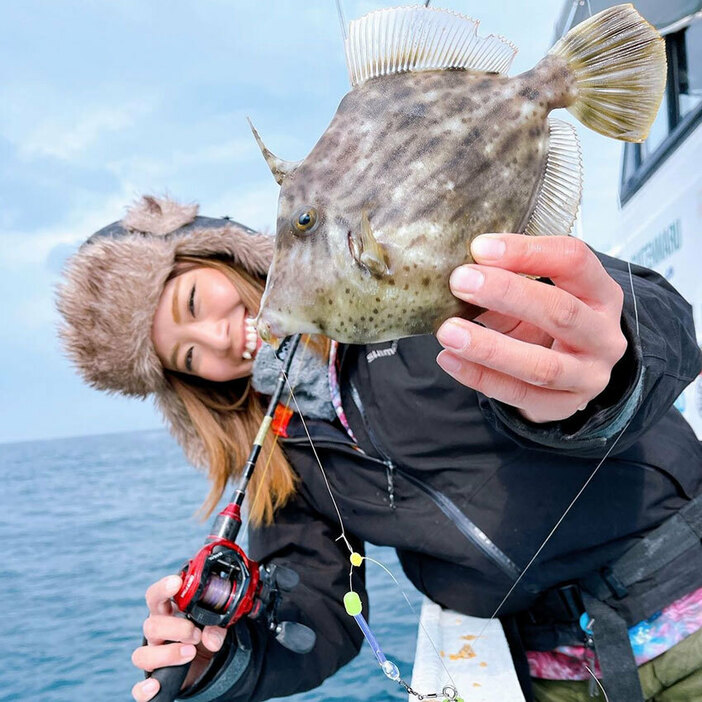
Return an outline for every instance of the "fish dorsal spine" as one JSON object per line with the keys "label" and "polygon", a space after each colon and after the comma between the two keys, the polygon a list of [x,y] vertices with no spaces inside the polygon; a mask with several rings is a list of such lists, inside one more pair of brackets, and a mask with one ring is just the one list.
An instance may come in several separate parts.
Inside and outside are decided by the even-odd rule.
{"label": "fish dorsal spine", "polygon": [[372,12],[350,23],[345,46],[347,66],[351,83],[354,87],[372,78],[411,71],[450,69],[466,69],[488,72],[507,73],[517,50],[516,45],[497,35],[477,36],[479,21],[458,13],[437,8],[416,6],[384,9]]}

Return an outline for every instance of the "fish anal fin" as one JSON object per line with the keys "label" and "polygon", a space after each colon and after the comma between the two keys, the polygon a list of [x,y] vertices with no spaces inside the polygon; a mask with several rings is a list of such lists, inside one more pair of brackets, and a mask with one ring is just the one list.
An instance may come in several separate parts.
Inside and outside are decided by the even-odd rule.
{"label": "fish anal fin", "polygon": [[524,231],[528,235],[565,235],[571,232],[578,212],[582,191],[582,156],[578,138],[573,126],[550,116],[549,120],[549,147],[544,175],[540,184],[535,206]]}
{"label": "fish anal fin", "polygon": [[351,85],[356,86],[372,78],[391,74],[425,70],[458,69],[503,73],[508,71],[517,49],[510,41],[493,34],[480,38],[477,33],[479,22],[464,15],[443,9],[417,6],[380,9],[349,23],[348,37],[345,41],[346,59]]}

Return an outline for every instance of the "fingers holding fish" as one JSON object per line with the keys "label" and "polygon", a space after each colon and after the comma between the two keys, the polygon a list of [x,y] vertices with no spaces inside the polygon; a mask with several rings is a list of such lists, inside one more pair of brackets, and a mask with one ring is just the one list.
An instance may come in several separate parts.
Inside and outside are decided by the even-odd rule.
{"label": "fingers holding fish", "polygon": [[502,334],[506,334],[512,338],[542,346],[551,347],[554,339],[541,329],[536,326],[510,316],[504,315],[492,310],[488,310],[475,318],[475,321],[486,327]]}
{"label": "fingers holding fish", "polygon": [[539,345],[525,342],[461,319],[455,318],[446,322],[436,334],[439,342],[461,360],[489,368],[515,380],[550,390],[565,391],[578,395],[572,401],[579,406],[583,401],[583,397],[592,392],[598,394],[606,387],[609,377],[606,369],[592,366],[589,373],[583,373],[589,361],[562,350],[556,350]]}
{"label": "fingers holding fish", "polygon": [[569,236],[531,237],[518,234],[490,234],[477,237],[471,242],[471,253],[475,262],[498,267],[518,273],[551,279],[555,285],[582,300],[594,309],[606,309],[619,307],[617,315],[621,312],[623,294],[620,287],[608,274],[596,255],[582,240]]}
{"label": "fingers holding fish", "polygon": [[[530,421],[541,422],[565,419],[584,407],[607,387],[613,366],[626,352],[627,342],[621,330],[622,290],[606,272],[596,257],[582,242],[567,237],[531,238],[509,234],[476,238],[471,251],[477,264],[459,266],[450,277],[452,293],[460,299],[488,310],[480,316],[480,322],[488,328],[455,318],[443,324],[436,336],[448,350],[439,355],[438,364],[463,384],[515,407]],[[553,285],[525,277],[523,273],[551,278]]]}
{"label": "fingers holding fish", "polygon": [[464,385],[500,402],[517,408],[528,422],[540,423],[562,420],[572,415],[587,402],[582,400],[580,393],[550,389],[533,385],[483,365],[466,360],[450,351],[446,350],[439,354],[437,361],[446,372]]}
{"label": "fingers holding fish", "polygon": [[[581,240],[567,236],[541,237],[535,238],[512,234],[478,236],[473,242],[471,250],[477,262],[487,264],[494,269],[504,269],[502,273],[489,273],[481,267],[483,274],[493,279],[479,294],[490,294],[489,285],[497,286],[492,295],[503,295],[503,302],[490,303],[486,298],[475,303],[525,321],[541,329],[566,346],[577,351],[589,351],[612,367],[625,354],[627,343],[620,325],[624,296],[621,287],[608,273],[593,251]],[[553,286],[519,276],[510,278],[508,272],[549,278],[553,282]]]}
{"label": "fingers holding fish", "polygon": [[605,321],[600,314],[573,295],[563,290],[509,271],[486,266],[464,265],[453,271],[450,280],[451,290],[459,299],[526,322],[541,329],[570,349],[577,350],[589,350],[602,343],[602,338],[593,338],[593,333],[598,332]]}

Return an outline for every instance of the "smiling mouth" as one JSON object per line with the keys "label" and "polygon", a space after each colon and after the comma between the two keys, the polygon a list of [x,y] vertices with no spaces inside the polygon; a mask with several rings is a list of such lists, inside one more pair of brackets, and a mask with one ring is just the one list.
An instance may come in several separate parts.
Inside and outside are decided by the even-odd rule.
{"label": "smiling mouth", "polygon": [[247,315],[246,314],[244,324],[244,330],[245,336],[244,349],[242,353],[242,359],[247,361],[252,359],[254,357],[256,350],[258,338],[256,331],[255,322],[254,318]]}

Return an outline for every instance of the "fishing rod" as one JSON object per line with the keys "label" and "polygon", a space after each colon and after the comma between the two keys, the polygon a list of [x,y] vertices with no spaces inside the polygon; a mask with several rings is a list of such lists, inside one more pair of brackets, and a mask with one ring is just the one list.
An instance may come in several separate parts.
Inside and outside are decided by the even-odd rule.
{"label": "fishing rod", "polygon": [[[282,645],[295,653],[308,653],[314,646],[316,635],[309,627],[292,621],[278,622],[276,614],[281,594],[294,588],[299,582],[299,575],[290,568],[272,564],[262,565],[250,559],[236,542],[241,526],[241,510],[247,488],[285,386],[288,373],[301,336],[297,334],[283,340],[275,355],[285,359],[272,396],[231,500],[217,516],[202,548],[182,568],[180,574],[182,586],[172,599],[180,611],[200,628],[207,626],[230,627],[245,616],[264,621]],[[160,690],[151,702],[173,702],[178,696],[190,666],[190,662],[181,665],[159,668],[150,675],[160,682]]]}

